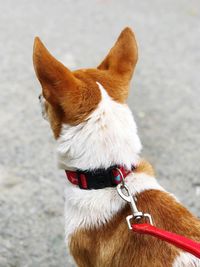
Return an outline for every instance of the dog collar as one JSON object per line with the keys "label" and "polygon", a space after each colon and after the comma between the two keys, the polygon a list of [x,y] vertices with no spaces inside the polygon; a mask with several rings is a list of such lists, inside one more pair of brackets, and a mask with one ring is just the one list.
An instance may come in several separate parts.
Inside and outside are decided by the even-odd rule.
{"label": "dog collar", "polygon": [[131,170],[127,170],[125,167],[121,166],[115,166],[117,165],[110,167],[107,169],[98,169],[90,171],[88,170],[84,171],[82,170],[78,170],[74,171],[66,170],[65,171],[67,178],[72,184],[77,185],[82,189],[102,189],[108,187],[116,187],[122,181],[123,177],[125,178],[131,171],[135,169],[134,165]]}

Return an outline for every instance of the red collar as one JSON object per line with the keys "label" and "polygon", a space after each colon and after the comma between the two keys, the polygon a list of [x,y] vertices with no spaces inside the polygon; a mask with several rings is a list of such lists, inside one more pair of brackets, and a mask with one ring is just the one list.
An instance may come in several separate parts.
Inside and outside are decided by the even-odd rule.
{"label": "red collar", "polygon": [[121,166],[116,166],[116,165],[106,169],[98,169],[91,171],[85,170],[87,171],[79,170],[74,171],[66,170],[65,170],[67,178],[72,184],[77,185],[82,189],[100,189],[108,187],[116,187],[120,182],[121,184],[122,178],[121,173],[123,174],[124,178],[136,167],[132,167],[132,170],[127,170],[125,167]]}

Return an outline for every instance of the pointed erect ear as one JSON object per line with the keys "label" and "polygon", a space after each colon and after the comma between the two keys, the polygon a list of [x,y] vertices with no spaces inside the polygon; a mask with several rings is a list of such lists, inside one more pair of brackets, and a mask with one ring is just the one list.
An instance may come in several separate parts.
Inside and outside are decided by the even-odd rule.
{"label": "pointed erect ear", "polygon": [[35,38],[33,53],[33,62],[36,74],[42,86],[43,90],[43,94],[47,101],[48,101],[52,104],[57,104],[61,98],[65,95],[68,90],[70,91],[73,87],[77,86],[78,81],[73,75],[71,71],[68,69],[61,63],[54,58],[45,47],[38,37]]}
{"label": "pointed erect ear", "polygon": [[134,34],[131,29],[127,27],[121,33],[118,39],[113,47],[110,51],[106,58],[104,60],[98,67],[98,69],[103,70],[107,70],[113,73],[114,74],[121,75],[121,78],[124,78],[130,80],[132,76],[138,57],[138,53],[137,44],[135,39]]}

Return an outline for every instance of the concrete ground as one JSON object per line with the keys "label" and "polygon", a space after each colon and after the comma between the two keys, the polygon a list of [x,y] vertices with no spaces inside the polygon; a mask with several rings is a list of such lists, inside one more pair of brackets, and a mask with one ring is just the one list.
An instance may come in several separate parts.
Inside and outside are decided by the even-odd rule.
{"label": "concrete ground", "polygon": [[63,188],[65,181],[65,174],[56,168],[55,144],[48,126],[41,117],[37,98],[41,88],[36,80],[32,65],[32,48],[34,35],[39,35],[54,55],[72,68],[95,66],[101,61],[123,28],[128,25],[132,27],[136,33],[139,46],[139,61],[133,82],[129,103],[135,115],[143,145],[143,156],[150,160],[155,167],[160,183],[178,196],[180,200],[196,214],[200,216],[200,59],[200,2],[196,0],[145,0],[141,1],[131,0],[75,0],[51,0],[35,1],[19,0],[0,0],[0,185],[0,267],[49,267],[72,266],[66,252],[64,241],[63,202]]}

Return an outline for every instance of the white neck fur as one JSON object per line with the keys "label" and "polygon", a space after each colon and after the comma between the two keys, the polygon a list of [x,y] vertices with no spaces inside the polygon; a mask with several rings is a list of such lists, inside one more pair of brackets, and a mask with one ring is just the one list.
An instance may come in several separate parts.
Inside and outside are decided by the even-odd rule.
{"label": "white neck fur", "polygon": [[[102,85],[98,83],[99,88],[101,92],[102,99],[98,107],[89,117],[86,121],[76,126],[63,125],[61,136],[58,141],[58,152],[59,166],[64,169],[84,169],[106,168],[116,164],[123,165],[129,170],[134,163],[136,165],[139,159],[139,153],[141,149],[141,145],[140,140],[137,134],[137,128],[131,112],[127,105],[118,103],[112,100],[108,95]],[[105,223],[125,205],[125,202],[119,197],[115,188],[107,188],[99,190],[82,190],[67,181],[65,192],[66,199],[65,206],[66,238],[75,231],[76,227],[85,227],[98,226]],[[144,174],[131,174],[125,179],[133,195],[149,189],[163,190],[154,178]]]}
{"label": "white neck fur", "polygon": [[[76,126],[64,125],[61,136],[58,141],[58,152],[59,166],[64,169],[86,169],[107,168],[114,164],[124,165],[127,169],[131,169],[132,164],[136,165],[139,159],[139,155],[141,148],[140,140],[137,134],[137,128],[132,114],[127,105],[118,103],[111,99],[101,84],[97,83],[101,92],[102,99],[98,107],[89,117],[86,121]],[[65,192],[66,201],[65,202],[65,227],[66,241],[69,241],[72,233],[78,228],[86,228],[97,227],[107,222],[119,211],[125,206],[125,202],[119,196],[115,188],[107,188],[99,190],[82,190],[67,181]],[[144,173],[131,173],[126,178],[126,182],[132,194],[135,195],[150,189],[165,191],[157,182],[155,178]],[[185,253],[175,260],[173,266],[182,266],[182,263],[188,262],[188,264],[194,262],[191,266],[195,265],[197,261],[188,254]]]}
{"label": "white neck fur", "polygon": [[63,169],[71,169],[71,170],[79,168],[84,170],[88,169],[107,168],[115,164],[124,165],[127,169],[131,169],[131,166],[136,164],[139,158],[138,156],[141,149],[141,143],[137,133],[137,128],[132,114],[127,105],[118,103],[111,99],[101,84],[97,83],[101,92],[102,99],[97,108],[88,118],[87,120],[76,126],[63,125],[61,136],[58,141],[58,155],[59,167]]}

